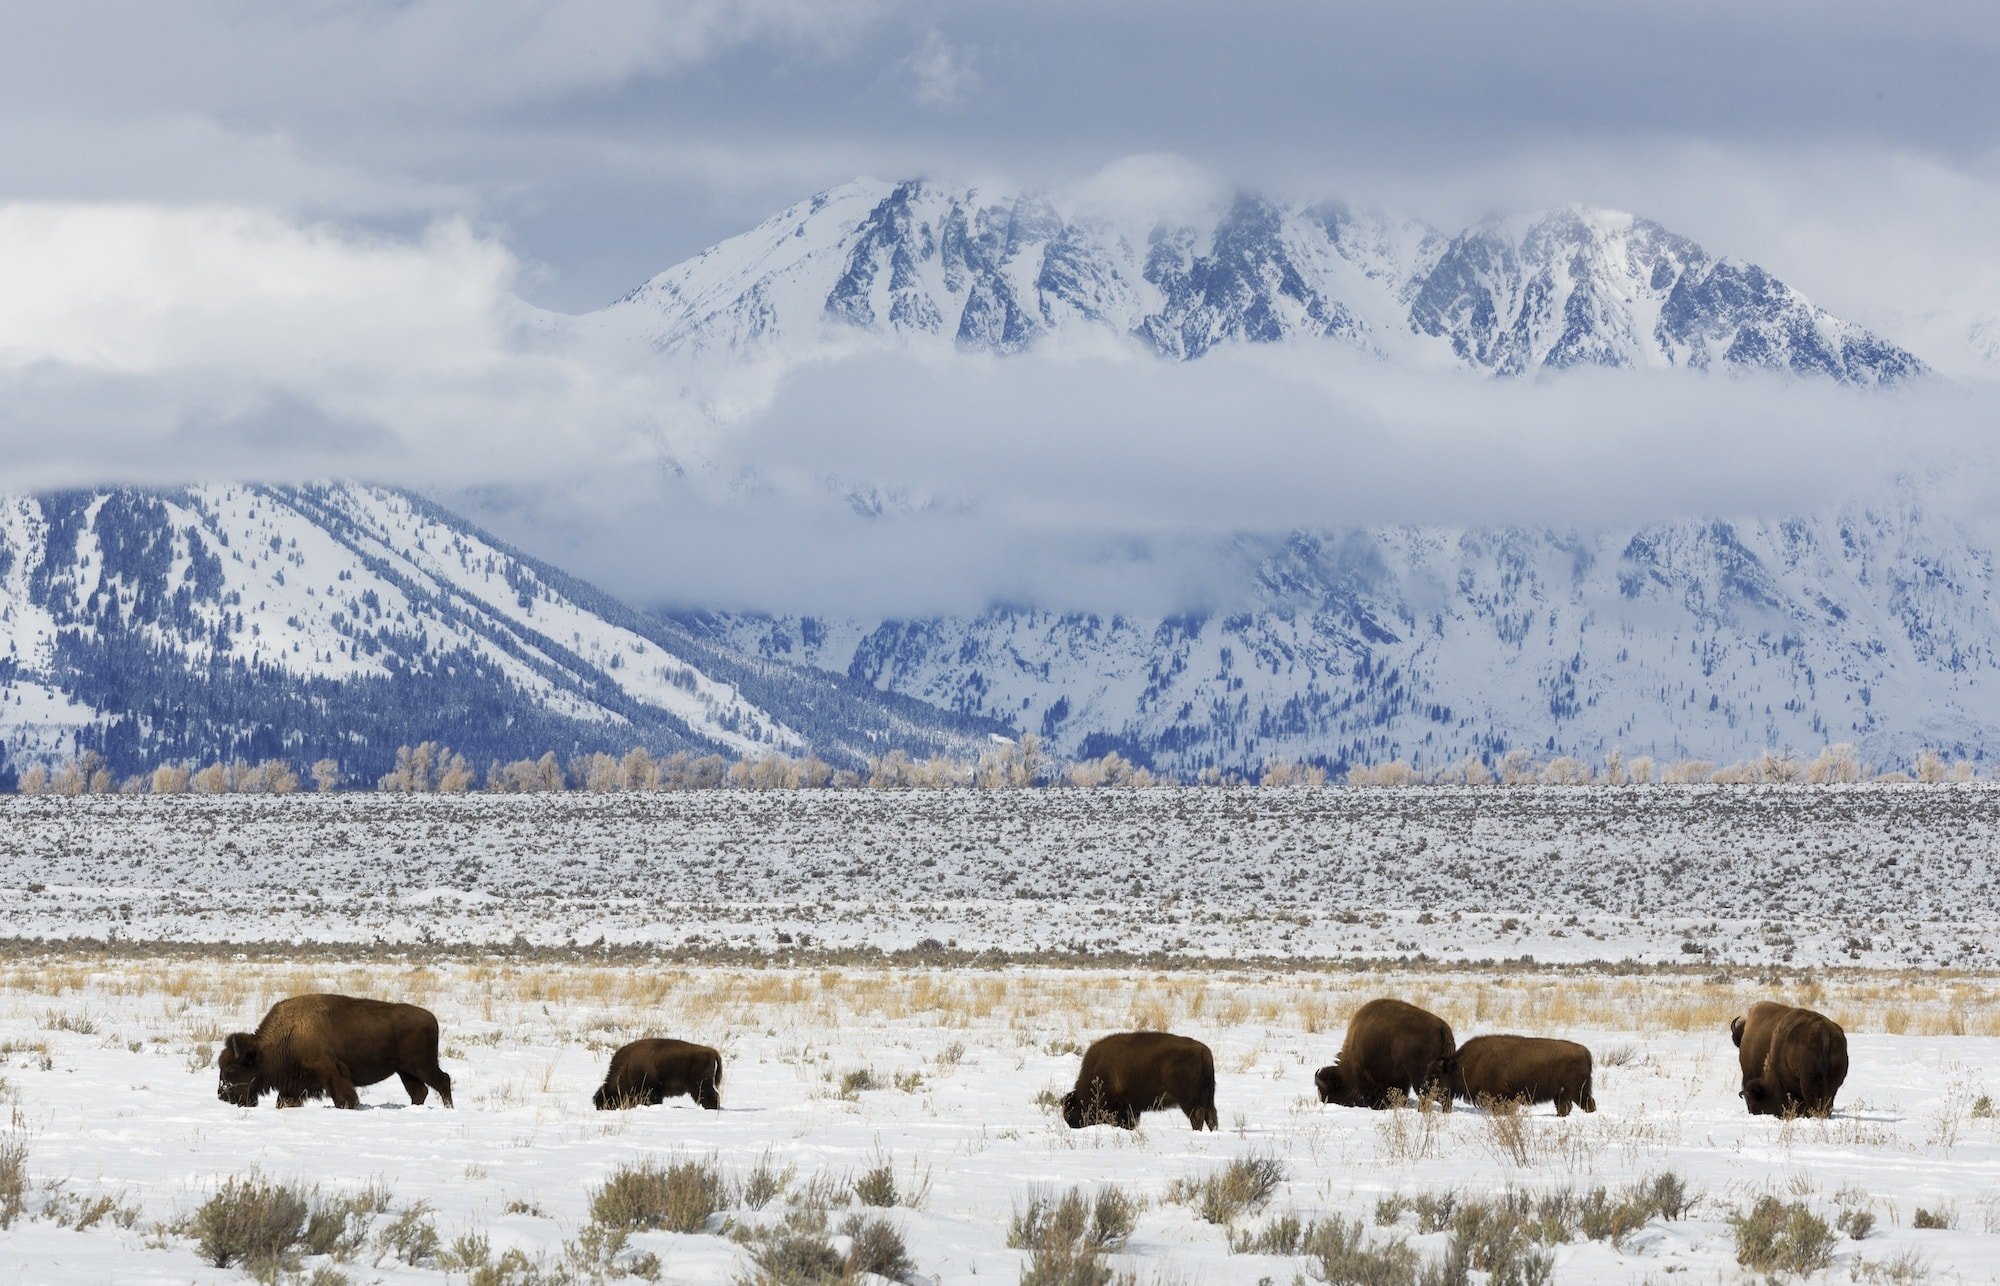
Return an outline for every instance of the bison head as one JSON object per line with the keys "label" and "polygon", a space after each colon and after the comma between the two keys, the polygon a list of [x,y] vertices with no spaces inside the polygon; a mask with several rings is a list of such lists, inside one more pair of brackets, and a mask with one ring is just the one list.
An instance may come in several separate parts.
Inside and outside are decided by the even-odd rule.
{"label": "bison head", "polygon": [[1086,1124],[1085,1105],[1081,1097],[1073,1091],[1063,1096],[1061,1102],[1061,1114],[1066,1125],[1072,1129],[1081,1129]]}
{"label": "bison head", "polygon": [[1731,1020],[1730,1027],[1733,1044],[1740,1049],[1745,1025],[1743,1017],[1739,1016]]}
{"label": "bison head", "polygon": [[228,1036],[217,1059],[219,1076],[218,1097],[224,1101],[240,1107],[256,1107],[260,1095],[261,1052],[258,1037],[247,1033],[236,1033]]}
{"label": "bison head", "polygon": [[1319,1069],[1315,1076],[1315,1083],[1322,1103],[1353,1107],[1365,1106],[1360,1090],[1353,1072],[1337,1063]]}
{"label": "bison head", "polygon": [[1783,1115],[1783,1106],[1780,1097],[1764,1079],[1756,1078],[1745,1082],[1740,1093],[1751,1115]]}

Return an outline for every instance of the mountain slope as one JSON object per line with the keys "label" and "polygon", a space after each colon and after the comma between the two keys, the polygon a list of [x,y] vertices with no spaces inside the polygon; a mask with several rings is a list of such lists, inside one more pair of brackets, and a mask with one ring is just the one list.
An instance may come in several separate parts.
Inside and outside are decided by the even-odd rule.
{"label": "mountain slope", "polygon": [[1507,376],[1582,365],[1776,369],[1864,385],[1898,382],[1925,369],[1914,356],[1813,306],[1802,294],[1753,265],[1710,255],[1694,242],[1632,215],[1574,207],[1485,223],[1449,238],[1417,220],[1360,213],[1331,202],[1297,207],[1242,195],[1198,222],[1118,220],[1081,209],[1065,212],[1042,194],[863,180],[832,189],[661,274],[579,325],[631,337],[696,360],[816,349],[886,338],[1002,353],[1089,332],[1128,336],[1166,356],[1191,360],[1224,343],[1332,340],[1405,362],[1464,365]]}
{"label": "mountain slope", "polygon": [[345,484],[294,488],[216,485],[171,491],[112,490],[5,499],[0,505],[0,739],[15,762],[100,748],[121,773],[180,758],[336,758],[351,776],[370,777],[386,769],[397,745],[436,738],[476,760],[644,746],[743,755],[811,750],[848,763],[887,746],[964,747],[982,735],[982,725],[780,663],[735,657],[510,549],[421,498],[394,490]]}
{"label": "mountain slope", "polygon": [[1305,534],[1241,549],[1251,600],[1233,613],[1146,617],[1011,610],[913,621],[835,621],[711,615],[687,621],[721,643],[821,665],[887,689],[1045,734],[1058,754],[1089,755],[1112,749],[1185,777],[1206,768],[1253,769],[1269,757],[1343,764],[1410,758],[1434,766],[1522,745],[1536,752],[1742,759],[1768,748],[1815,748],[1829,741],[1854,740],[1879,762],[1905,762],[1922,745],[1973,758],[2000,733],[2000,630],[1993,556],[1966,533],[1910,500],[1785,521],[1681,524],[1590,534],[1522,529],[1411,529]]}

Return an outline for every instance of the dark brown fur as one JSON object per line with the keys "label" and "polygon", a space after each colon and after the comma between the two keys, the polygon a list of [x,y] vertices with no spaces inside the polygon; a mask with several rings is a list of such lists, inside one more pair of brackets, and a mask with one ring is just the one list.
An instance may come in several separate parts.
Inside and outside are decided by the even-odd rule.
{"label": "dark brown fur", "polygon": [[594,1106],[600,1110],[661,1103],[665,1098],[686,1095],[708,1111],[720,1109],[719,1091],[722,1079],[722,1061],[718,1050],[678,1039],[654,1038],[633,1041],[613,1053],[604,1084],[594,1093]]}
{"label": "dark brown fur", "polygon": [[1443,1087],[1444,1062],[1457,1048],[1449,1024],[1435,1015],[1399,1000],[1381,998],[1364,1003],[1352,1017],[1335,1063],[1319,1069],[1314,1079],[1322,1102],[1355,1107],[1386,1108],[1400,1096],[1437,1095],[1448,1109],[1450,1100]]}
{"label": "dark brown fur", "polygon": [[1731,1023],[1732,1039],[1738,1047],[1742,1086],[1740,1093],[1750,1114],[1830,1116],[1849,1067],[1844,1029],[1816,1011],[1766,1001],[1758,1003]]}
{"label": "dark brown fur", "polygon": [[1581,1106],[1586,1113],[1597,1110],[1592,1090],[1593,1057],[1585,1046],[1568,1040],[1512,1035],[1489,1035],[1472,1038],[1444,1061],[1443,1076],[1453,1097],[1470,1101],[1489,1099],[1555,1103],[1558,1116],[1568,1116],[1573,1106]]}
{"label": "dark brown fur", "polygon": [[432,1012],[414,1005],[327,994],[291,997],[272,1006],[255,1032],[228,1035],[218,1058],[219,1097],[238,1106],[254,1107],[264,1094],[276,1091],[278,1108],[298,1106],[308,1097],[329,1096],[337,1108],[359,1108],[357,1088],[398,1076],[413,1103],[422,1104],[433,1087],[446,1108],[452,1107],[451,1079],[438,1065],[438,1023]]}
{"label": "dark brown fur", "polygon": [[1212,1051],[1200,1041],[1164,1032],[1129,1032],[1102,1037],[1086,1049],[1075,1088],[1061,1100],[1064,1122],[1072,1129],[1100,1123],[1112,1123],[1135,1130],[1142,1112],[1179,1107],[1195,1130],[1218,1130]]}

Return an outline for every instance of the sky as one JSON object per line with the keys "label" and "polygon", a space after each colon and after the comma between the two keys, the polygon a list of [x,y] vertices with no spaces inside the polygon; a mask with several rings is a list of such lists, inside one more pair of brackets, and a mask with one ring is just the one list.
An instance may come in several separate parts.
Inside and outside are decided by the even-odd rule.
{"label": "sky", "polygon": [[[0,11],[0,487],[15,490],[98,481],[347,475],[492,496],[579,459],[620,461],[630,442],[675,421],[651,373],[535,341],[534,309],[582,313],[808,194],[865,174],[1066,188],[1161,154],[1227,185],[1405,209],[1452,229],[1492,212],[1575,202],[1636,210],[1719,251],[1754,261],[1961,380],[1989,377],[1968,336],[2000,337],[2000,42],[2000,9],[1966,4],[1719,3],[1643,6],[1539,0],[1521,4],[903,2],[899,0],[464,0],[156,5],[83,1]],[[1151,488],[1074,488],[1065,512],[1030,511],[1031,481],[1006,494],[976,454],[914,467],[887,412],[836,435],[800,433],[793,417],[811,380],[860,381],[854,371],[813,373],[745,433],[764,458],[831,440],[897,476],[992,483],[981,512],[1013,514],[1012,535],[1060,547],[1076,530],[1159,533],[1194,475],[1153,470]],[[1654,506],[1802,503],[1775,464],[1753,496],[1663,480]],[[524,499],[488,511],[532,516],[506,534],[564,551],[611,539]],[[1234,512],[1312,515],[1311,505],[1259,504],[1258,481],[1292,444],[1244,454],[1240,495],[1199,515],[1220,529]],[[1365,493],[1395,499],[1380,519],[1449,520],[1454,487],[1433,476]],[[1429,415],[1422,391],[1371,384],[1351,397],[1413,434]],[[607,562],[592,570],[637,597],[702,596],[712,588]],[[706,535],[666,523],[658,535],[744,542],[787,523],[740,505]],[[1858,419],[1759,388],[1731,417]],[[1261,394],[1236,363],[1220,363],[1185,390],[1192,403]],[[952,406],[959,374],[867,370]],[[1163,418],[1146,446],[1198,462],[1199,425],[1162,444]],[[1636,396],[1628,385],[1594,391],[1579,426]],[[1089,376],[1100,394],[1150,382],[1116,365]],[[633,531],[656,532],[659,503],[632,498]],[[1280,380],[1267,412],[1275,423],[1299,381]],[[1933,422],[1972,427],[1981,416],[1958,406]],[[972,593],[1011,593],[1000,568]],[[990,404],[1030,406],[1025,386]],[[1894,424],[1840,429],[1881,439]]]}

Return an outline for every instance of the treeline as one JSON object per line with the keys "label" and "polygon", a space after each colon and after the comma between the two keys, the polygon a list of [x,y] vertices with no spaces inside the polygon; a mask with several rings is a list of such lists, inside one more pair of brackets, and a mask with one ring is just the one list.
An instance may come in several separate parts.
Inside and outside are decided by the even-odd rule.
{"label": "treeline", "polygon": [[[301,790],[301,776],[291,763],[281,760],[214,762],[202,768],[184,764],[161,765],[148,772],[119,778],[113,773],[101,753],[90,749],[71,761],[54,766],[36,762],[20,773],[16,791],[26,795],[141,794],[292,794]],[[313,788],[326,793],[341,788],[344,779],[335,760],[322,758],[307,770]]]}
{"label": "treeline", "polygon": [[1696,758],[1660,762],[1649,756],[1626,757],[1615,751],[1596,764],[1571,755],[1541,761],[1525,750],[1510,750],[1491,766],[1475,757],[1428,772],[1403,760],[1349,767],[1342,781],[1350,786],[1411,787],[1430,785],[1563,786],[1822,784],[1970,782],[1979,778],[1974,762],[1962,758],[1948,763],[1936,750],[1923,749],[1907,767],[1878,768],[1863,761],[1852,743],[1832,743],[1808,761],[1789,751],[1768,750],[1754,758],[1723,764]]}
{"label": "treeline", "polygon": [[[59,765],[33,764],[19,775],[21,794],[282,794],[355,790],[424,794],[741,790],[1136,788],[1173,783],[1114,751],[1093,759],[1057,762],[1046,754],[1033,734],[994,747],[972,762],[938,754],[918,759],[899,749],[869,759],[862,769],[838,768],[810,754],[800,757],[775,754],[743,760],[684,751],[658,756],[641,747],[616,755],[603,752],[490,762],[479,770],[463,754],[435,741],[398,748],[393,769],[370,782],[348,780],[336,760],[324,757],[301,771],[281,759],[164,765],[136,776],[116,777],[96,750]],[[1349,767],[1338,780],[1353,787],[1475,786],[1479,787],[1812,784],[1879,782],[1969,782],[1980,778],[1971,760],[1945,761],[1935,750],[1922,750],[1906,768],[1879,769],[1863,761],[1852,743],[1834,743],[1809,760],[1783,750],[1724,765],[1701,759],[1666,761],[1614,752],[1594,763],[1569,755],[1540,761],[1525,750],[1510,751],[1490,765],[1476,756],[1430,771],[1402,760]],[[1254,775],[1208,769],[1192,784],[1214,788],[1285,788],[1326,786],[1332,777],[1322,765],[1270,759]]]}

